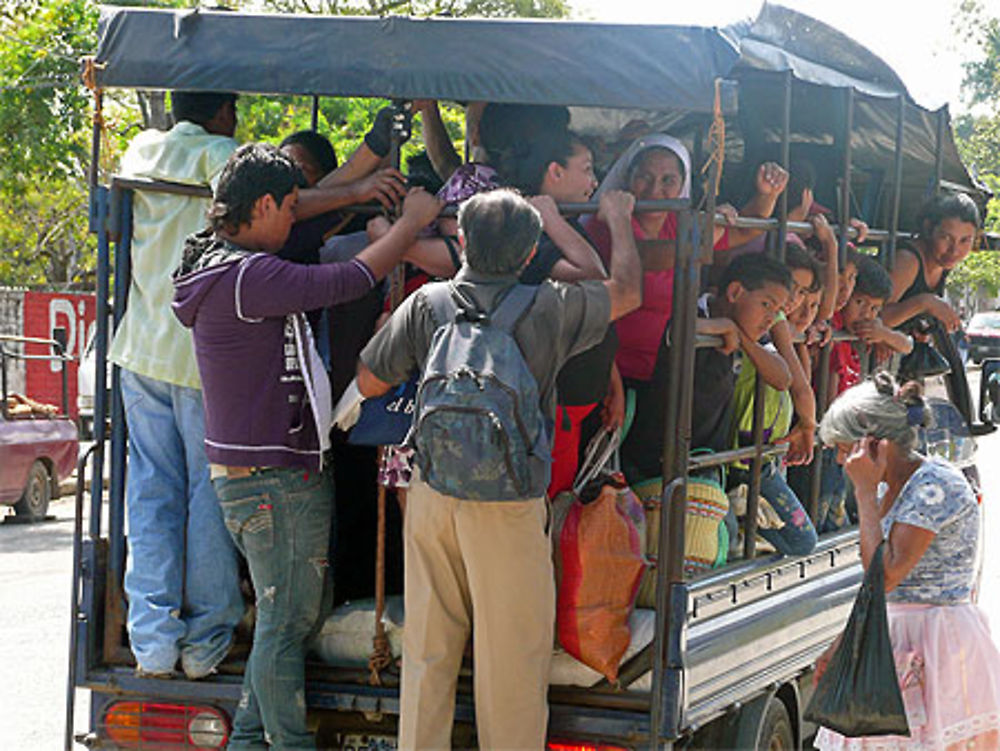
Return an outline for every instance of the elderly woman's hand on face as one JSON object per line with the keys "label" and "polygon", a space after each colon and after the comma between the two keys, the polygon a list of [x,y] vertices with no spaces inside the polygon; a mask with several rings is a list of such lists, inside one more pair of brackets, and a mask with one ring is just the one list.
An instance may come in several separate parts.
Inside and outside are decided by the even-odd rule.
{"label": "elderly woman's hand on face", "polygon": [[889,441],[885,439],[880,440],[872,436],[867,436],[855,443],[844,464],[845,471],[854,483],[856,497],[859,503],[871,502],[876,499],[878,485],[884,478],[888,464]]}

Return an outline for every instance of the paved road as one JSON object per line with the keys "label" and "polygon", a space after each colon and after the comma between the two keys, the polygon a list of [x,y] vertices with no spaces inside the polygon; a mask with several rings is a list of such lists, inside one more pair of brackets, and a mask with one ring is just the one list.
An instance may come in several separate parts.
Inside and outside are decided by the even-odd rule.
{"label": "paved road", "polygon": [[[38,525],[0,524],[0,704],[5,734],[0,746],[11,751],[55,751],[62,748],[64,719],[73,518],[72,498],[64,498],[51,505],[52,520]],[[1000,544],[1000,471],[1000,432],[979,440],[979,462],[987,507],[985,540],[994,544],[987,546],[981,600],[1000,639]],[[75,726],[82,733],[87,727],[86,693],[80,693]],[[978,377],[978,371],[971,371],[970,381]],[[978,393],[977,381],[973,382],[973,393]]]}

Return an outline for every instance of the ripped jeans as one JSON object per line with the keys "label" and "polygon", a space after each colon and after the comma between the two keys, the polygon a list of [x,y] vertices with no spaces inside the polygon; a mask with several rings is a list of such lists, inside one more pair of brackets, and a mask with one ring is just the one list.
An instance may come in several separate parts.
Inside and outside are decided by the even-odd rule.
{"label": "ripped jeans", "polygon": [[257,616],[252,649],[246,665],[241,696],[228,748],[232,751],[262,751],[270,747],[284,749],[316,749],[315,740],[306,728],[305,679],[304,671],[307,642],[328,608],[327,599],[332,593],[327,555],[333,518],[333,487],[325,473],[293,468],[271,468],[243,478],[218,478],[213,481],[222,507],[225,523],[239,550],[247,557],[256,598]]}

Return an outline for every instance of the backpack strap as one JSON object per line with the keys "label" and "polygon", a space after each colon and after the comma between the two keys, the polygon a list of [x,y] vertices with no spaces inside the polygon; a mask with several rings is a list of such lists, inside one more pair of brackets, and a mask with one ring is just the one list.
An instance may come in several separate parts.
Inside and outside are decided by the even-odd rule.
{"label": "backpack strap", "polygon": [[431,307],[435,325],[438,328],[454,321],[460,309],[455,297],[454,289],[450,282],[430,285],[423,289],[425,297]]}
{"label": "backpack strap", "polygon": [[511,333],[514,327],[527,310],[534,300],[539,287],[534,285],[515,284],[506,294],[490,315],[491,326]]}

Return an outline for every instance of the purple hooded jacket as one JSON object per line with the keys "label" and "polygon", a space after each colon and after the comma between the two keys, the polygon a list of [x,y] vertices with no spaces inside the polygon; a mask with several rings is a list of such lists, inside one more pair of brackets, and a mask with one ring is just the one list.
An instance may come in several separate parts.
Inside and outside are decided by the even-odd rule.
{"label": "purple hooded jacket", "polygon": [[328,442],[318,425],[327,425],[330,418],[314,406],[323,402],[315,395],[329,391],[326,371],[311,366],[319,359],[308,357],[313,345],[303,312],[359,298],[377,283],[370,269],[357,258],[345,263],[303,266],[287,262],[269,254],[245,250],[206,231],[187,237],[181,266],[174,273],[175,296],[172,308],[183,325],[192,329],[204,400],[207,457],[210,462],[231,466],[287,466],[317,470],[321,465],[321,446]]}

